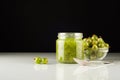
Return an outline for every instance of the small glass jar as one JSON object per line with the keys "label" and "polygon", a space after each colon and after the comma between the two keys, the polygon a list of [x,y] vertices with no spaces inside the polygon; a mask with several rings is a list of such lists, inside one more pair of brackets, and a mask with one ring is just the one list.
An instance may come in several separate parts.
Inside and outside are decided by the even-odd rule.
{"label": "small glass jar", "polygon": [[82,59],[84,58],[84,56],[82,52],[82,42],[83,34],[81,33],[68,32],[64,33],[60,32],[62,33],[58,33],[58,39],[56,41],[56,56],[57,62],[64,63],[76,63],[73,59],[73,58],[77,58]]}

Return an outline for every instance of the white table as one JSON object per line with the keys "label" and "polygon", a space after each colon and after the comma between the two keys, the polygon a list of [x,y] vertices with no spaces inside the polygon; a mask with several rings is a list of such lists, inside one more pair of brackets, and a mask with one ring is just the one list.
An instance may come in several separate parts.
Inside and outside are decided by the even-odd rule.
{"label": "white table", "polygon": [[[61,64],[56,62],[56,58],[55,53],[33,53],[35,52],[27,53],[22,53],[18,52],[20,53],[0,53],[0,80],[120,80],[120,53],[110,53],[106,56],[105,60],[111,60],[114,62],[110,64],[105,64],[100,67],[90,66],[92,67],[84,66],[85,67],[78,65],[80,64]],[[49,63],[47,64],[41,64],[39,65],[35,64],[33,58],[37,56],[46,57],[49,59]]]}

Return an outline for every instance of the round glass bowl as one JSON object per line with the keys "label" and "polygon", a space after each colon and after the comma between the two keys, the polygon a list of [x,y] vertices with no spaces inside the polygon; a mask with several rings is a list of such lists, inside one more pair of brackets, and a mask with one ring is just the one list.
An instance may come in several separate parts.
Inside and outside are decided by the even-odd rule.
{"label": "round glass bowl", "polygon": [[103,60],[106,56],[109,51],[109,48],[99,48],[95,50],[96,49],[87,48],[89,49],[84,50],[84,52],[82,52],[86,55],[85,56],[86,59],[91,61],[92,60]]}

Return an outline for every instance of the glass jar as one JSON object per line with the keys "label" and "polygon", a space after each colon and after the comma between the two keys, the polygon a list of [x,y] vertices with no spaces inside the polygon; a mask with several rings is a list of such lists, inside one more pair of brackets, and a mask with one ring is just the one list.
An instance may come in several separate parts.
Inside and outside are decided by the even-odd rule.
{"label": "glass jar", "polygon": [[60,32],[62,33],[58,33],[58,39],[56,41],[56,56],[57,62],[64,63],[76,63],[73,59],[73,58],[77,58],[82,59],[84,58],[84,56],[82,52],[82,42],[83,34],[81,33],[68,32],[64,33]]}

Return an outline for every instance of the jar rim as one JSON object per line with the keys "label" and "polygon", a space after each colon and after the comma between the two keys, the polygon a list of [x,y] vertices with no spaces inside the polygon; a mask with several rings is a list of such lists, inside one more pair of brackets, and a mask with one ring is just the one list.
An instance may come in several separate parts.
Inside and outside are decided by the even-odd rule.
{"label": "jar rim", "polygon": [[63,39],[68,38],[74,38],[78,39],[83,38],[83,33],[79,32],[59,32],[58,35],[58,37]]}

